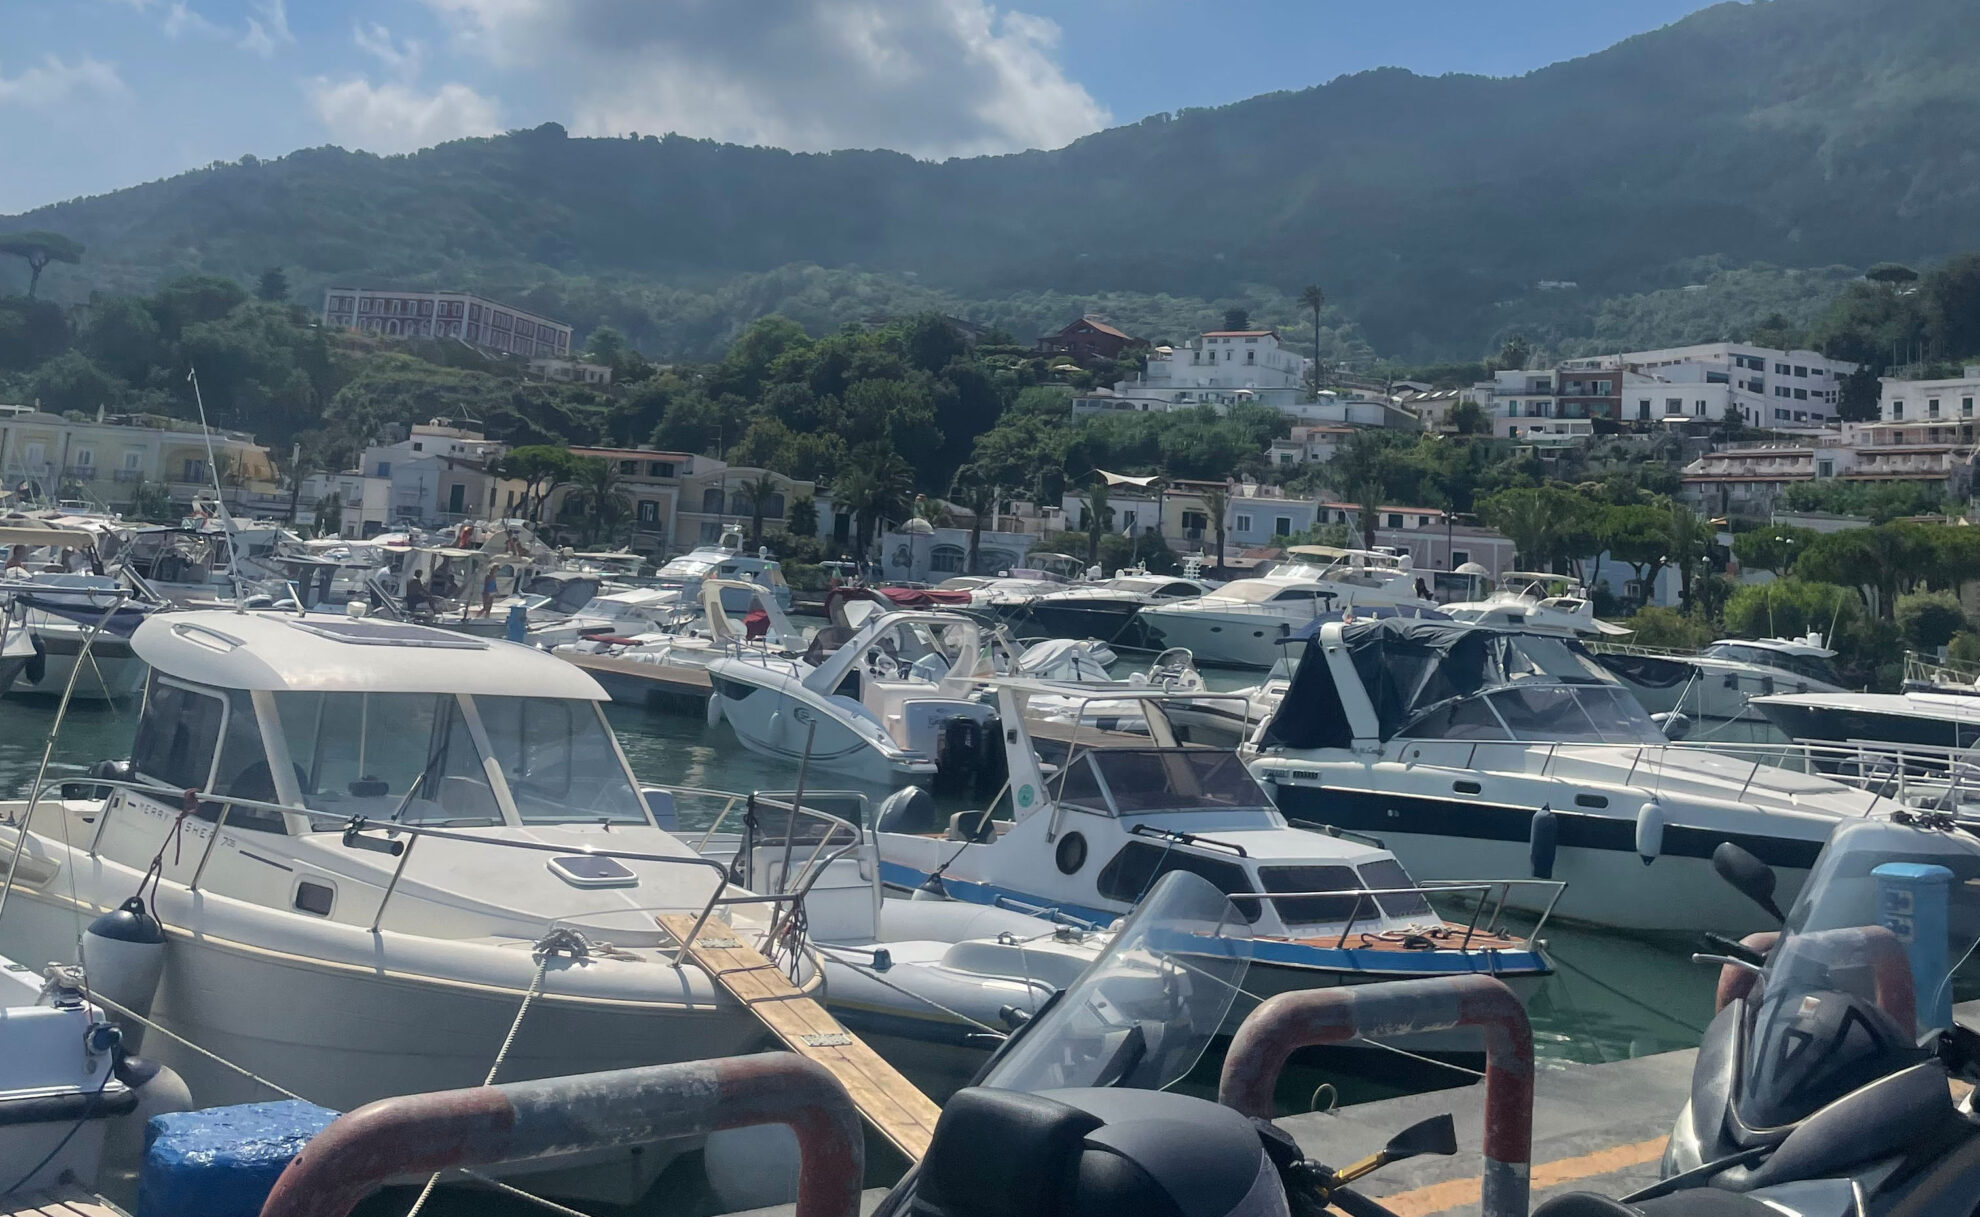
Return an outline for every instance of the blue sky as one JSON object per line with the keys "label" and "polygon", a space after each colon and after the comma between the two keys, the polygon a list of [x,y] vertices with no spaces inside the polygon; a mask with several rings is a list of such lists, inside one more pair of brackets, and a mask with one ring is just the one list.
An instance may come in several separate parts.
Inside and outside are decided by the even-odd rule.
{"label": "blue sky", "polygon": [[577,134],[680,133],[806,149],[883,146],[935,158],[1060,145],[1093,130],[1164,110],[1218,104],[1378,66],[1509,75],[1594,51],[1702,7],[1696,0],[1033,0],[407,0],[0,0],[0,215],[170,175],[205,163],[329,143],[386,154],[555,119]]}

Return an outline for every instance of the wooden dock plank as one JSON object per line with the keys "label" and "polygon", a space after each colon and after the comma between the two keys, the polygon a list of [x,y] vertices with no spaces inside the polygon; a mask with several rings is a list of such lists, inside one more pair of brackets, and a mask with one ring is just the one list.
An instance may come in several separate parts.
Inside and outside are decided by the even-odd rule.
{"label": "wooden dock plank", "polygon": [[[803,993],[779,970],[724,923],[711,921],[687,950],[690,958],[750,1011],[789,1049],[827,1068],[839,1079],[871,1125],[901,1152],[916,1162],[924,1155],[940,1114],[940,1108],[861,1040],[844,1029],[818,1002]],[[683,914],[657,916],[660,926],[680,941],[693,932],[694,916]]]}
{"label": "wooden dock plank", "polygon": [[122,1210],[67,1179],[51,1189],[7,1197],[0,1205],[0,1217],[129,1217]]}

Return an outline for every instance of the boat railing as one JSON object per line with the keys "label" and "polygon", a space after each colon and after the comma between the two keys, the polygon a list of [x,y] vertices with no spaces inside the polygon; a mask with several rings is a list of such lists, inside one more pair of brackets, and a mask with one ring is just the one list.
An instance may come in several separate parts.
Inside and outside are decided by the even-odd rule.
{"label": "boat railing", "polygon": [[1942,660],[1923,656],[1915,652],[1906,652],[1903,678],[1906,686],[1917,684],[1948,687],[1948,691],[1969,692],[1980,691],[1980,663],[1950,659]]}
{"label": "boat railing", "polygon": [[1514,888],[1528,887],[1545,890],[1545,902],[1536,921],[1520,940],[1520,949],[1533,951],[1566,886],[1566,881],[1534,878],[1513,878],[1481,881],[1427,881],[1408,887],[1374,889],[1360,888],[1302,892],[1227,892],[1231,902],[1278,905],[1278,901],[1335,900],[1352,894],[1355,901],[1334,945],[1338,949],[1347,949],[1350,938],[1372,900],[1377,919],[1386,915],[1380,903],[1382,897],[1417,897],[1427,904],[1432,896],[1469,896],[1474,908],[1455,949],[1468,951],[1477,938],[1507,940],[1505,917]]}
{"label": "boat railing", "polygon": [[[236,808],[274,815],[301,815],[316,823],[337,826],[345,847],[383,853],[397,858],[368,929],[376,935],[418,841],[428,837],[468,844],[536,853],[586,856],[711,870],[717,880],[706,903],[701,904],[692,931],[681,939],[674,961],[676,968],[686,960],[690,945],[717,910],[748,904],[773,905],[773,916],[766,942],[774,942],[785,906],[798,907],[830,864],[858,845],[861,835],[850,823],[811,807],[802,808],[803,814],[830,822],[850,835],[849,843],[828,854],[823,851],[837,830],[829,830],[801,873],[801,883],[787,883],[783,892],[727,894],[732,885],[728,865],[703,856],[666,854],[609,846],[604,848],[491,837],[455,829],[364,817],[189,789],[180,794],[181,819],[209,805],[217,807],[206,842],[186,887],[196,893],[230,815]],[[169,801],[172,791],[140,781],[99,777],[46,780],[33,789],[16,829],[25,835],[37,804],[53,789],[76,787],[125,791]],[[95,859],[116,800],[106,796],[87,853]],[[552,919],[549,929],[586,915],[566,913]],[[616,904],[606,911],[619,913],[643,911]],[[678,904],[644,911],[685,911]],[[685,787],[697,793],[722,794]]]}
{"label": "boat railing", "polygon": [[[1664,763],[1671,759],[1722,758],[1745,770],[1744,776],[1726,774],[1740,783],[1734,799],[1743,799],[1763,773],[1777,769],[1825,779],[1871,794],[1866,813],[1884,799],[1912,805],[1950,809],[1967,799],[1980,799],[1980,748],[1903,744],[1861,739],[1837,743],[1733,741],[1598,741],[1410,740],[1405,763],[1423,763],[1422,746],[1463,750],[1463,759],[1453,767],[1490,770],[1493,756],[1511,750],[1520,764],[1509,771],[1545,777],[1562,776],[1561,766],[1593,757],[1629,760],[1622,785],[1644,784],[1650,796],[1667,776]],[[1540,749],[1537,768],[1533,758]]]}

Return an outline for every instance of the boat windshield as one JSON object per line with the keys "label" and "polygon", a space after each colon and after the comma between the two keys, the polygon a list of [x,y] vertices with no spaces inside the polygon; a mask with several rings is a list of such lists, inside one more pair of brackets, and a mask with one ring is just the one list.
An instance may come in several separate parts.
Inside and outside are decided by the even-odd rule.
{"label": "boat windshield", "polygon": [[[504,819],[490,782],[489,761],[501,774],[524,824],[592,822],[645,823],[645,809],[594,703],[579,699],[484,696],[470,699],[449,694],[284,691],[273,694],[280,726],[305,804],[313,810],[452,826],[494,826]],[[484,757],[468,711],[473,710],[491,753]]]}
{"label": "boat windshield", "polygon": [[[1758,981],[1760,997],[1750,1003],[1735,1106],[1748,1128],[1773,1129],[1793,1125],[1838,1098],[1927,1057],[1916,1047],[1922,1034],[1933,1030],[1951,998],[1955,974],[1980,940],[1980,842],[1966,833],[1874,820],[1844,825],[1831,837],[1804,886]],[[1890,881],[1928,868],[1949,870],[1942,922],[1917,889],[1889,886]],[[1905,943],[1934,926],[1946,941]]]}
{"label": "boat windshield", "polygon": [[1107,748],[1090,750],[1080,755],[1063,771],[1058,800],[1064,805],[1111,816],[1128,816],[1181,811],[1225,811],[1269,809],[1273,805],[1233,751],[1209,748]]}
{"label": "boat windshield", "polygon": [[1534,684],[1486,691],[1434,706],[1396,733],[1402,738],[1542,742],[1608,743],[1659,743],[1668,741],[1633,696],[1621,689],[1557,684]]}

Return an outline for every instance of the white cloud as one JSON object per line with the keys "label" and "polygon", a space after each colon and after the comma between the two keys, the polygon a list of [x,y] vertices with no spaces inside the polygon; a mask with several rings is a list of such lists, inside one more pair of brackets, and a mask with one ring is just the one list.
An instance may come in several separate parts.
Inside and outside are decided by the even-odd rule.
{"label": "white cloud", "polygon": [[1059,146],[1106,123],[1109,114],[1058,64],[1058,26],[1035,15],[999,10],[985,0],[757,0],[740,7],[724,0],[678,0],[640,5],[612,0],[426,0],[449,21],[456,47],[501,68],[525,70],[568,91],[575,133],[674,132],[805,150],[880,146],[933,158]]}
{"label": "white cloud", "polygon": [[418,39],[409,37],[400,42],[395,41],[389,29],[381,24],[373,22],[368,25],[359,24],[354,30],[354,42],[359,49],[377,58],[389,71],[408,80],[417,78],[423,65],[425,50],[423,43]]}
{"label": "white cloud", "polygon": [[[222,28],[191,8],[185,0],[172,0],[166,10],[162,23],[163,32],[171,39],[177,39],[188,33],[203,37],[215,37],[226,33]],[[150,0],[140,0],[142,4]]]}
{"label": "white cloud", "polygon": [[343,146],[385,154],[407,152],[456,138],[493,134],[500,130],[497,102],[460,83],[445,83],[429,94],[405,84],[389,82],[375,85],[363,77],[335,82],[319,77],[307,87],[311,103],[334,141]]}
{"label": "white cloud", "polygon": [[33,108],[46,108],[79,100],[125,96],[129,91],[113,65],[86,56],[70,64],[51,53],[44,56],[41,62],[9,78],[0,71],[0,105],[18,105]]}
{"label": "white cloud", "polygon": [[286,0],[256,0],[250,5],[255,14],[247,19],[247,28],[239,43],[241,48],[266,58],[272,56],[278,47],[292,44],[296,41],[289,27],[286,12]]}

